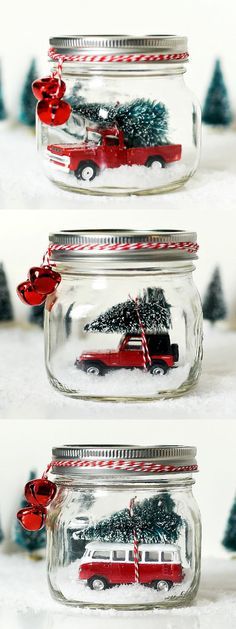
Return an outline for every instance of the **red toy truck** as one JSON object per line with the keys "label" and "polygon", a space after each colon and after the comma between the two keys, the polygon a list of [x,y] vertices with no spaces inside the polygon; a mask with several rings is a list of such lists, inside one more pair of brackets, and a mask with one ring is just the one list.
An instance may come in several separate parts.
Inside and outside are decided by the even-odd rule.
{"label": "red toy truck", "polygon": [[[117,543],[92,542],[87,545],[79,567],[79,580],[84,580],[92,590],[100,591],[112,586],[112,585],[131,584],[135,582],[135,570],[134,563],[133,544]],[[178,546],[170,544],[139,544],[139,582],[152,587],[157,590],[167,592],[174,584],[178,584],[182,582],[184,577],[183,569],[181,564],[180,551]]]}
{"label": "red toy truck", "polygon": [[[143,369],[143,356],[141,335],[137,334],[126,334],[121,340],[117,350],[100,350],[83,352],[74,364],[79,368],[88,373],[96,375],[103,375],[111,369],[124,368],[130,369],[135,368]],[[151,363],[148,367],[149,371],[154,375],[165,375],[169,369],[174,367],[179,358],[179,349],[177,344],[171,344],[169,334],[166,333],[162,334],[147,334],[146,337]]]}
{"label": "red toy truck", "polygon": [[77,179],[81,179],[85,181],[91,181],[98,175],[100,171],[106,168],[117,168],[123,165],[144,165],[149,167],[156,161],[162,169],[169,162],[181,160],[182,146],[173,144],[143,147],[127,148],[124,142],[124,133],[116,128],[104,129],[93,129],[87,128],[87,138],[80,144],[52,144],[47,146],[47,158],[54,164],[62,168],[64,172],[74,172]]}

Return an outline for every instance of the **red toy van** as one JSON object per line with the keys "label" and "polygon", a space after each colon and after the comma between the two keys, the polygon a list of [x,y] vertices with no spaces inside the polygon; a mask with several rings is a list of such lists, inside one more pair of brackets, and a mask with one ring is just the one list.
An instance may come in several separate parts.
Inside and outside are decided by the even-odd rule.
{"label": "red toy van", "polygon": [[[124,584],[131,584],[135,582],[135,572],[133,548],[133,544],[117,543],[90,542],[87,546],[79,567],[79,580],[85,580],[91,589],[99,591],[103,590],[113,585]],[[180,550],[178,546],[171,544],[139,544],[139,582],[144,585],[149,585],[157,590],[166,592],[174,585],[182,582],[184,577],[180,554]]]}

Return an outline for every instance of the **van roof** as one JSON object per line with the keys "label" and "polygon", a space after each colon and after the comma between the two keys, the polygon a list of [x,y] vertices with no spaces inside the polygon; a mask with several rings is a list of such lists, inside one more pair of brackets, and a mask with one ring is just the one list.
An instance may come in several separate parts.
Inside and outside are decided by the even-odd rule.
{"label": "van roof", "polygon": [[[134,544],[132,543],[97,542],[91,542],[86,545],[86,549],[90,550],[94,549],[95,550],[103,550],[107,549],[112,550],[133,550]],[[149,551],[154,550],[161,551],[165,550],[166,551],[178,551],[179,549],[178,545],[170,544],[158,543],[148,544],[142,543],[138,546],[140,551]]]}

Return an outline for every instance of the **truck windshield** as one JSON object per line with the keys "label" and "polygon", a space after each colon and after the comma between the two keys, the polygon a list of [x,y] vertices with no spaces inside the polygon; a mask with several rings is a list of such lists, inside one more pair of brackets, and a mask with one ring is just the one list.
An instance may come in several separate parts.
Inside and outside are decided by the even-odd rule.
{"label": "truck windshield", "polygon": [[88,130],[87,133],[87,137],[86,139],[88,143],[94,143],[98,145],[101,144],[101,135],[95,131]]}

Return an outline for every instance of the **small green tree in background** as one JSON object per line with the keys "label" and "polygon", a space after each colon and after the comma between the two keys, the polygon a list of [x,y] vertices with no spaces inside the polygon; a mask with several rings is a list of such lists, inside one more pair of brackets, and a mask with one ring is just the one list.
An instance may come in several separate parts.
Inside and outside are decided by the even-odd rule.
{"label": "small green tree in background", "polygon": [[[40,553],[38,552],[46,547],[46,531],[45,527],[38,531],[31,531],[25,530],[17,519],[16,517],[12,529],[12,541],[29,553],[32,558],[40,558]],[[28,504],[24,497],[23,497],[19,506],[20,509],[28,506]],[[36,478],[36,472],[31,470],[28,480],[32,480]]]}
{"label": "small green tree in background", "polygon": [[0,544],[1,544],[4,538],[4,536],[1,524],[1,519],[0,522]]}
{"label": "small green tree in background", "polygon": [[204,319],[209,320],[213,325],[216,321],[225,319],[227,314],[227,310],[224,298],[220,273],[218,266],[214,271],[212,278],[206,292],[203,302],[203,315]]}
{"label": "small green tree in background", "polygon": [[29,321],[31,323],[37,325],[42,328],[44,327],[44,303],[37,306],[33,306],[30,308]]}
{"label": "small green tree in background", "polygon": [[229,516],[226,527],[225,533],[223,539],[223,545],[227,550],[231,551],[236,552],[236,497],[235,497]]}
{"label": "small green tree in background", "polygon": [[36,61],[32,58],[26,77],[22,92],[21,94],[20,107],[19,121],[23,124],[30,127],[35,127],[35,115],[36,103],[35,98],[32,91],[32,83],[37,77]]}
{"label": "small green tree in background", "polygon": [[3,94],[2,81],[1,64],[0,66],[0,121],[2,121],[6,119],[7,118],[7,114],[4,102]]}
{"label": "small green tree in background", "polygon": [[110,516],[98,521],[97,524],[90,526],[77,533],[78,539],[86,540],[86,543],[93,541],[110,542],[132,543],[134,534],[134,526],[139,543],[175,543],[178,539],[181,527],[183,522],[181,516],[175,512],[175,504],[169,493],[162,493],[134,504],[132,518],[128,508],[123,509],[114,513]]}
{"label": "small green tree in background", "polygon": [[202,119],[205,124],[216,126],[229,126],[233,120],[233,116],[231,108],[227,89],[225,83],[220,62],[218,58],[215,63],[213,74],[203,108]]}
{"label": "small green tree in background", "polygon": [[7,280],[3,265],[4,264],[0,263],[0,321],[9,321],[13,320],[13,310],[11,302],[10,293],[8,286]]}

